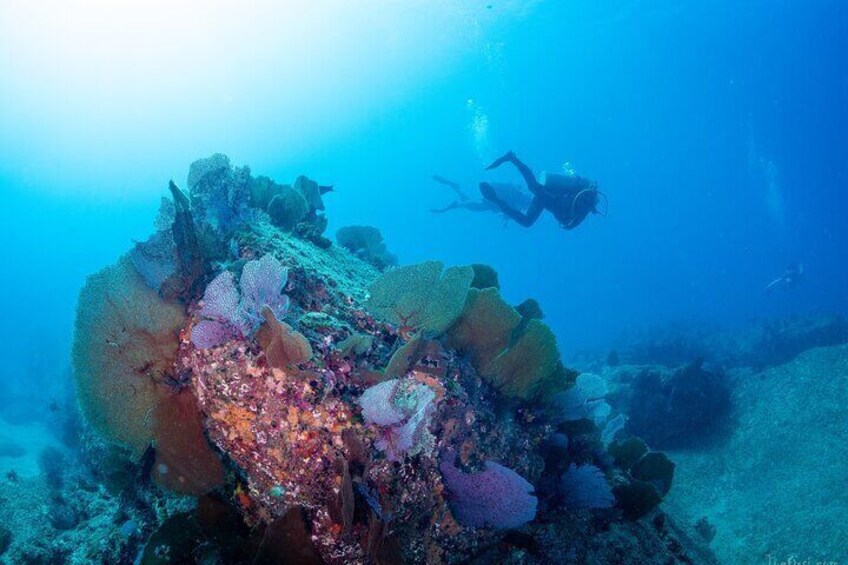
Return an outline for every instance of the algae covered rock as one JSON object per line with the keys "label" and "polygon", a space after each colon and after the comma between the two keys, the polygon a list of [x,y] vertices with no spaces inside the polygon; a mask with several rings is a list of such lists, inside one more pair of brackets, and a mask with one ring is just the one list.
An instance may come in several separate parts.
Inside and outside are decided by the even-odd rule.
{"label": "algae covered rock", "polygon": [[129,259],[125,257],[116,264],[89,278],[79,297],[73,345],[74,377],[80,406],[88,422],[107,439],[128,447],[137,458],[146,449],[153,437],[150,414],[160,396],[153,377],[170,371],[179,345],[179,332],[186,322],[182,306],[162,300],[154,290],[147,286]]}

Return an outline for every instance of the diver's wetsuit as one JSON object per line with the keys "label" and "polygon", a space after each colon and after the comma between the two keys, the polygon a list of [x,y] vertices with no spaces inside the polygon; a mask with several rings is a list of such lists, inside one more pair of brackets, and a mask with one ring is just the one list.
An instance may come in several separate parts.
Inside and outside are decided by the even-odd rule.
{"label": "diver's wetsuit", "polygon": [[506,162],[512,163],[523,177],[529,190],[534,196],[526,211],[522,212],[500,198],[490,183],[480,183],[480,190],[485,199],[497,204],[501,211],[524,227],[531,227],[538,219],[544,210],[550,211],[563,228],[570,230],[578,226],[590,213],[597,212],[598,191],[596,183],[582,177],[561,175],[553,176],[554,182],[549,181],[544,184],[539,183],[530,168],[516,157],[513,152],[508,152],[490,165],[487,169],[491,170]]}

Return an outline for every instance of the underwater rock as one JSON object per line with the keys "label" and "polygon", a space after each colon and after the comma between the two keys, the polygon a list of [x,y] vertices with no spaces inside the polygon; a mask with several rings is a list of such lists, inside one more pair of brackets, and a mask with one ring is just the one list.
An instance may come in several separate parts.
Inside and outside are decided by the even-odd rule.
{"label": "underwater rock", "polygon": [[0,556],[2,556],[8,549],[11,545],[13,537],[12,532],[7,528],[1,525],[0,526]]}
{"label": "underwater rock", "polygon": [[724,438],[729,428],[732,407],[729,382],[722,371],[705,369],[699,361],[668,374],[646,368],[637,374],[630,385],[629,401],[625,410],[629,416],[627,430],[644,439],[652,447],[663,449],[697,446]]}
{"label": "underwater rock", "polygon": [[38,457],[38,462],[42,477],[49,488],[56,492],[60,492],[63,486],[65,469],[67,463],[64,455],[59,449],[49,446],[42,450]]}
{"label": "underwater rock", "polygon": [[153,377],[170,371],[179,344],[178,333],[184,325],[185,317],[181,307],[161,299],[156,292],[147,286],[129,259],[125,258],[88,279],[79,296],[73,344],[74,376],[80,406],[88,422],[107,439],[128,447],[136,458],[140,457],[152,439],[149,415],[161,395]]}
{"label": "underwater rock", "polygon": [[669,452],[675,463],[675,485],[663,503],[665,511],[681,523],[693,524],[705,515],[718,527],[711,546],[722,563],[742,562],[767,550],[774,555],[848,556],[848,530],[844,526],[844,510],[848,505],[844,461],[848,461],[848,444],[845,440],[845,431],[848,427],[848,345],[807,350],[788,363],[759,372],[740,370],[732,374],[735,425],[724,442],[707,444],[697,449],[681,449]]}
{"label": "underwater rock", "polygon": [[56,501],[49,506],[48,515],[48,519],[52,527],[58,530],[70,530],[76,527],[80,521],[80,517],[76,510],[66,503],[60,501]]}
{"label": "underwater rock", "polygon": [[[143,534],[153,531],[139,562],[280,562],[329,564],[503,562],[504,550],[530,563],[567,562],[565,544],[578,555],[600,555],[588,537],[615,530],[630,541],[638,561],[647,547],[666,558],[660,535],[677,543],[674,535],[624,524],[615,512],[603,514],[603,530],[592,520],[575,520],[550,504],[539,504],[534,485],[569,482],[561,476],[571,467],[591,489],[575,506],[604,506],[609,500],[604,471],[620,483],[635,482],[628,470],[613,469],[600,441],[601,432],[593,420],[571,427],[550,422],[541,403],[573,382],[577,374],[561,365],[553,332],[539,320],[540,308],[514,308],[505,303],[495,287],[471,288],[477,274],[477,285],[493,285],[493,273],[470,267],[445,268],[435,261],[379,273],[373,266],[339,247],[321,247],[320,235],[326,224],[320,186],[304,177],[292,187],[309,209],[289,231],[273,225],[266,215],[250,216],[267,199],[269,208],[283,195],[271,181],[252,179],[247,168],[233,170],[225,156],[217,156],[194,164],[189,181],[193,229],[208,257],[229,253],[218,265],[222,272],[207,284],[205,274],[183,307],[158,298],[128,261],[92,279],[81,297],[78,330],[94,328],[74,344],[80,393],[94,396],[84,414],[90,419],[110,399],[131,423],[108,419],[98,428],[111,440],[130,446],[141,461],[134,465],[106,448],[92,469],[110,466],[91,475],[120,487],[126,510],[109,516],[112,534],[133,519]],[[195,510],[173,504],[161,514],[163,490],[150,486],[150,477],[168,490],[194,495]],[[543,442],[558,433],[560,462],[550,468],[540,451]],[[99,536],[125,544],[117,562],[133,560],[126,547],[142,535]],[[89,365],[117,378],[88,380]],[[92,522],[87,509],[85,518],[71,533]],[[282,322],[289,308],[292,327]]]}
{"label": "underwater rock", "polygon": [[658,330],[647,336],[642,337],[620,352],[622,359],[627,363],[635,365],[664,365],[673,367],[689,363],[696,359],[704,359],[710,363],[731,367],[751,367],[758,370],[786,363],[808,349],[848,343],[848,320],[839,315],[808,315],[783,318],[756,320],[741,328],[727,329],[693,326],[682,327],[674,326]]}
{"label": "underwater rock", "polygon": [[373,265],[378,269],[382,271],[397,264],[397,257],[390,253],[379,229],[371,226],[345,226],[336,232],[336,240],[340,246],[346,249],[356,256]]}

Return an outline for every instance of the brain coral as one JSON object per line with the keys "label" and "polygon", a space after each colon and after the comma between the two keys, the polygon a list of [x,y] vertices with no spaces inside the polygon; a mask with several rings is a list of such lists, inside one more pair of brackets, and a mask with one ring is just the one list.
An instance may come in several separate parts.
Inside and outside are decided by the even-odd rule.
{"label": "brain coral", "polygon": [[153,375],[170,371],[178,346],[178,333],[185,321],[183,307],[163,301],[154,290],[147,286],[129,259],[125,257],[89,278],[79,297],[73,346],[74,378],[81,407],[87,419],[106,439],[128,447],[136,457],[140,456],[152,439],[150,415],[158,397]]}

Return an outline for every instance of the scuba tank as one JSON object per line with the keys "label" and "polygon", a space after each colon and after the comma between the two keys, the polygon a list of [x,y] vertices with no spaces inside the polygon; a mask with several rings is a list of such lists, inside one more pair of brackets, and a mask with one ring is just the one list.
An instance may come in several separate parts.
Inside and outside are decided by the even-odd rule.
{"label": "scuba tank", "polygon": [[544,187],[558,191],[578,192],[585,188],[587,183],[587,180],[577,175],[573,175],[558,173],[543,172],[540,177],[540,182]]}

